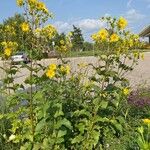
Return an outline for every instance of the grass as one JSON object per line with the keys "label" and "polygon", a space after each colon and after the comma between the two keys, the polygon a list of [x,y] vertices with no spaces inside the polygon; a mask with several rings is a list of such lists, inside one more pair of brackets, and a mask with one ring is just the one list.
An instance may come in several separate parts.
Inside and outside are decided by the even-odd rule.
{"label": "grass", "polygon": [[[92,50],[90,51],[71,51],[64,56],[67,57],[79,57],[92,56],[100,55],[102,52],[98,50]],[[150,49],[141,49],[138,51],[143,52],[150,52]]]}
{"label": "grass", "polygon": [[68,57],[80,57],[89,56],[93,56],[101,54],[101,51],[98,51],[93,50],[89,51],[71,51],[65,56]]}

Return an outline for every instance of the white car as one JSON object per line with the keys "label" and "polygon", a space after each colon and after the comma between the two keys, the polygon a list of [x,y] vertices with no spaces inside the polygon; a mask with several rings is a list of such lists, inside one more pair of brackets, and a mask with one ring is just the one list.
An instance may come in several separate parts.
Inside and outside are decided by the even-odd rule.
{"label": "white car", "polygon": [[19,52],[17,53],[11,57],[13,63],[17,63],[21,62],[28,63],[30,61],[27,55],[23,52]]}

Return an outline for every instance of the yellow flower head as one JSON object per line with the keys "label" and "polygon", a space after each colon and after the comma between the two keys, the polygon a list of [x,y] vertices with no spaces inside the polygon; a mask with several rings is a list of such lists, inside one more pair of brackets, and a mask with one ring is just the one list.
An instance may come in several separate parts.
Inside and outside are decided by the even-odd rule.
{"label": "yellow flower head", "polygon": [[139,58],[139,53],[137,52],[134,53],[134,58],[137,59]]}
{"label": "yellow flower head", "polygon": [[141,59],[144,60],[144,53],[141,54]]}
{"label": "yellow flower head", "polygon": [[70,66],[68,64],[66,67],[66,74],[70,74]]}
{"label": "yellow flower head", "polygon": [[143,122],[146,124],[150,124],[150,119],[143,119]]}
{"label": "yellow flower head", "polygon": [[1,42],[1,44],[4,48],[5,47],[7,46],[7,42],[3,41],[5,42]]}
{"label": "yellow flower head", "polygon": [[132,45],[134,44],[132,39],[131,38],[128,42],[130,47],[134,46]]}
{"label": "yellow flower head", "polygon": [[11,55],[12,51],[12,49],[10,48],[5,48],[4,50],[4,54],[8,57]]}
{"label": "yellow flower head", "polygon": [[17,4],[20,8],[23,4],[23,0],[17,0]]}
{"label": "yellow flower head", "polygon": [[65,44],[64,40],[60,40],[60,44],[64,45]]}
{"label": "yellow flower head", "polygon": [[129,95],[130,91],[129,88],[124,88],[123,91],[124,95]]}
{"label": "yellow flower head", "polygon": [[37,0],[28,0],[28,3],[31,4],[36,4],[37,2]]}
{"label": "yellow flower head", "polygon": [[70,37],[73,35],[72,32],[69,32],[68,35]]}
{"label": "yellow flower head", "polygon": [[46,7],[44,3],[42,2],[38,2],[36,5],[38,10],[42,10],[46,9]]}
{"label": "yellow flower head", "polygon": [[28,32],[29,31],[29,27],[28,23],[25,22],[21,24],[21,28],[23,32]]}
{"label": "yellow flower head", "polygon": [[56,74],[54,70],[50,69],[49,68],[46,72],[46,76],[49,78],[53,78],[55,75]]}
{"label": "yellow flower head", "polygon": [[114,33],[114,35],[113,33],[110,37],[110,42],[117,42],[119,40],[119,36],[118,35]]}
{"label": "yellow flower head", "polygon": [[128,24],[126,19],[122,17],[120,17],[120,19],[118,21],[118,26],[120,29],[124,29],[127,25]]}
{"label": "yellow flower head", "polygon": [[61,66],[60,69],[62,73],[69,74],[70,72],[70,66],[68,65],[64,66]]}
{"label": "yellow flower head", "polygon": [[47,37],[51,39],[57,32],[56,28],[52,25],[48,24],[50,25],[48,25],[42,29],[42,34]]}
{"label": "yellow flower head", "polygon": [[49,69],[55,71],[56,69],[56,64],[51,64],[50,66],[49,64]]}
{"label": "yellow flower head", "polygon": [[108,31],[105,29],[101,29],[98,33],[98,34],[101,39],[102,40],[106,40],[106,39],[108,36]]}
{"label": "yellow flower head", "polygon": [[62,72],[65,72],[66,70],[64,66],[61,66],[60,69]]}

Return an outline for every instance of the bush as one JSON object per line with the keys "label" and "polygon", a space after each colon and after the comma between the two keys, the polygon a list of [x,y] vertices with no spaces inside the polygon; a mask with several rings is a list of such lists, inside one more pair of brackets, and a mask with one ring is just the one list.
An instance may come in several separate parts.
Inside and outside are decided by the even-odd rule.
{"label": "bush", "polygon": [[[21,69],[17,66],[13,66],[10,59],[14,49],[17,47],[16,43],[8,42],[3,42],[3,46],[4,52],[3,57],[8,64],[2,69],[6,72],[6,76],[3,82],[2,90],[5,94],[5,99],[7,111],[1,112],[0,121],[9,123],[9,127],[7,124],[1,123],[5,127],[2,133],[6,136],[1,136],[4,145],[1,149],[7,145],[13,148],[24,150],[32,149],[36,150],[45,149],[63,150],[68,149],[76,150],[121,149],[135,149],[140,147],[136,139],[131,136],[139,134],[135,130],[139,123],[139,118],[134,118],[129,110],[133,107],[128,104],[127,98],[130,93],[129,81],[124,77],[126,73],[134,69],[134,67],[142,56],[137,52],[130,51],[130,50],[140,45],[138,36],[130,33],[131,32],[124,30],[128,22],[122,17],[118,19],[108,17],[102,18],[107,24],[108,29],[102,29],[93,35],[92,37],[98,47],[100,46],[103,50],[102,55],[98,56],[98,62],[96,67],[91,64],[81,67],[83,67],[79,72],[72,73],[67,61],[60,56],[59,64],[51,64],[47,67],[41,65],[37,61],[41,59],[42,52],[41,49],[46,46],[39,42],[47,40],[46,41],[53,38],[57,32],[51,24],[41,29],[37,28],[41,26],[41,22],[44,24],[51,15],[44,4],[38,1],[22,1],[18,0],[18,5],[30,11],[25,12],[25,16],[31,16],[26,18],[26,22],[21,25],[22,30],[31,40],[30,46],[31,51],[29,51],[31,61],[30,65],[24,64],[20,67],[29,71],[29,75],[22,84],[16,84],[14,81],[14,76]],[[62,40],[55,45],[60,52],[65,52],[71,47],[70,38],[68,35],[64,40]],[[92,72],[89,78],[88,74],[88,68],[83,68],[86,67],[90,67]],[[27,86],[29,90],[25,90]],[[127,60],[131,63],[126,63]],[[137,122],[134,124],[134,119]],[[38,19],[38,21],[33,21]]]}

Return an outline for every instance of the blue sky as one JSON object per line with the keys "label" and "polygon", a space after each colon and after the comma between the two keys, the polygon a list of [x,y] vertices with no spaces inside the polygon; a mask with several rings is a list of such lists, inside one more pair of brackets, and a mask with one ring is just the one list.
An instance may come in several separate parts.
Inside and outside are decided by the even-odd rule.
{"label": "blue sky", "polygon": [[[49,10],[53,12],[55,16],[55,18],[54,19],[49,21],[49,23],[51,23],[55,25],[60,32],[67,32],[71,30],[72,30],[72,25],[74,24],[82,29],[85,37],[88,41],[91,33],[92,33],[103,27],[105,25],[99,19],[100,17],[109,15],[113,17],[114,15],[115,17],[124,16],[127,20],[128,18],[129,23],[128,28],[134,32],[135,33],[139,33],[143,27],[144,27],[150,24],[150,0],[43,0],[46,4]],[[17,12],[21,13],[22,11],[21,9],[16,6],[16,0],[3,0],[3,1],[0,6],[0,21],[2,24],[2,21],[8,17],[12,16]]]}

